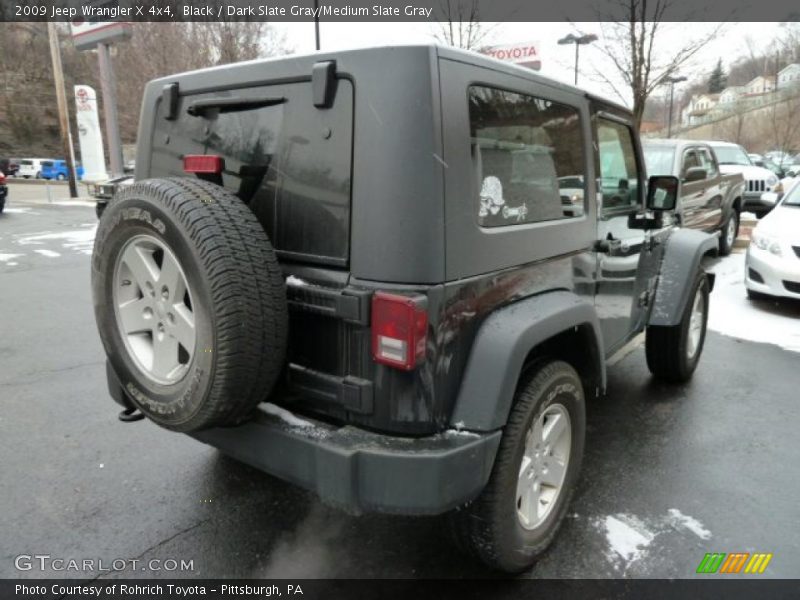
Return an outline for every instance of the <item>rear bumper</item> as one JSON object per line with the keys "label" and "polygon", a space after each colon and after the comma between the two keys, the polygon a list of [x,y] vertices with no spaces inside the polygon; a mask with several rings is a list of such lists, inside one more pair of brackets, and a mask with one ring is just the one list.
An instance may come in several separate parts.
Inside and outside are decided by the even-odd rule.
{"label": "rear bumper", "polygon": [[[288,420],[270,413],[262,404],[252,420],[237,427],[211,429],[191,434],[195,439],[218,448],[224,453],[261,470],[314,492],[324,501],[353,513],[372,512],[414,515],[440,514],[474,499],[488,482],[502,432],[480,433],[449,431],[431,436],[417,438],[382,435],[351,426],[336,426],[302,417],[300,427],[291,416]],[[109,389],[113,398],[122,405],[128,404],[112,369],[107,366]]]}

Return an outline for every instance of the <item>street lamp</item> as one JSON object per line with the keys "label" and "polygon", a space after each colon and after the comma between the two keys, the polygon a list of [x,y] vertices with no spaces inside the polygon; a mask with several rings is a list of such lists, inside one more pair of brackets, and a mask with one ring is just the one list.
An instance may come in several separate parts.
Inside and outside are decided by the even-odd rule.
{"label": "street lamp", "polygon": [[579,49],[580,45],[584,45],[589,44],[597,40],[599,38],[594,34],[586,34],[577,36],[571,33],[566,36],[558,40],[558,45],[575,44],[575,55],[574,78],[574,83],[577,87],[578,79]]}
{"label": "street lamp", "polygon": [[670,138],[671,136],[671,132],[673,113],[673,101],[674,87],[676,83],[679,83],[687,80],[687,77],[681,76],[668,76],[663,79],[662,82],[671,84],[670,85],[668,127],[667,137]]}

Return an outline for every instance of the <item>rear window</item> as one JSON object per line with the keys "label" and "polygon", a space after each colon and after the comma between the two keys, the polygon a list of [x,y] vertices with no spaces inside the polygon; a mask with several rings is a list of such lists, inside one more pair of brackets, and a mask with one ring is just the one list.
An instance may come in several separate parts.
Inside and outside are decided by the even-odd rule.
{"label": "rear window", "polygon": [[[348,261],[351,184],[353,90],[350,81],[339,80],[333,107],[325,110],[314,108],[309,82],[208,93],[183,98],[178,119],[174,121],[164,120],[162,105],[158,109],[150,176],[155,177],[182,175],[182,157],[186,154],[218,154],[224,157],[223,185],[249,204],[264,227],[279,255],[286,258],[344,266]],[[268,106],[223,112],[208,110],[200,116],[190,116],[186,109],[194,101],[236,97],[247,101],[285,98],[284,102]]]}
{"label": "rear window", "polygon": [[55,164],[51,161],[42,161],[41,164],[41,166],[46,167],[51,167]]}
{"label": "rear window", "polygon": [[[474,86],[469,89],[469,109],[471,133],[471,150],[479,192],[476,202],[478,224],[484,227],[502,226],[578,217],[583,214],[584,185],[582,176],[585,165],[580,118],[578,109],[545,99],[488,87]],[[571,198],[562,201],[561,181],[566,178],[578,184]]]}
{"label": "rear window", "polygon": [[21,160],[19,164],[22,165],[31,166],[33,165],[33,161],[29,160]]}

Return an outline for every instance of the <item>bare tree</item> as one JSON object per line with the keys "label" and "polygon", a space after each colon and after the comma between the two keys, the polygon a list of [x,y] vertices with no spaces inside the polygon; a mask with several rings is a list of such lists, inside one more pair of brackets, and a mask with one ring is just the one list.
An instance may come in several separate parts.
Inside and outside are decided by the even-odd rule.
{"label": "bare tree", "polygon": [[492,29],[479,20],[479,0],[441,0],[438,9],[439,14],[438,31],[433,35],[441,43],[468,50],[478,50],[483,46]]}
{"label": "bare tree", "polygon": [[719,33],[721,26],[717,26],[712,32],[675,47],[660,43],[670,9],[677,0],[610,0],[609,9],[598,14],[601,24],[602,38],[598,47],[613,68],[608,69],[602,68],[597,69],[598,76],[623,100],[632,99],[635,123],[640,125],[647,100],[657,87],[689,62],[708,41]]}
{"label": "bare tree", "polygon": [[772,104],[768,110],[766,118],[766,138],[771,144],[771,148],[787,152],[795,150],[800,140],[800,98],[796,92],[792,94],[787,94],[784,99]]}

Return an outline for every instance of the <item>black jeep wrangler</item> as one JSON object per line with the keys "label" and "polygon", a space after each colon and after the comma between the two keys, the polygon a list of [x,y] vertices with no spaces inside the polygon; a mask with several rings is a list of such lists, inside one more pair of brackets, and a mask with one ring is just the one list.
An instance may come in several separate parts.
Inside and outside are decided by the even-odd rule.
{"label": "black jeep wrangler", "polygon": [[679,182],[673,177],[646,178],[639,140],[627,110],[517,67],[453,49],[427,46],[368,49],[257,61],[187,73],[152,81],[146,88],[138,139],[136,182],[119,190],[100,219],[91,266],[96,319],[107,354],[109,391],[131,419],[139,411],[164,428],[188,434],[258,468],[315,491],[322,499],[357,513],[447,514],[456,542],[490,565],[508,571],[526,570],[554,538],[578,479],[585,437],[585,402],[604,393],[607,359],[645,330],[647,363],[656,377],[683,382],[692,375],[702,351],[712,278],[702,271],[701,258],[717,250],[715,237],[662,225],[661,213],[674,207]]}

